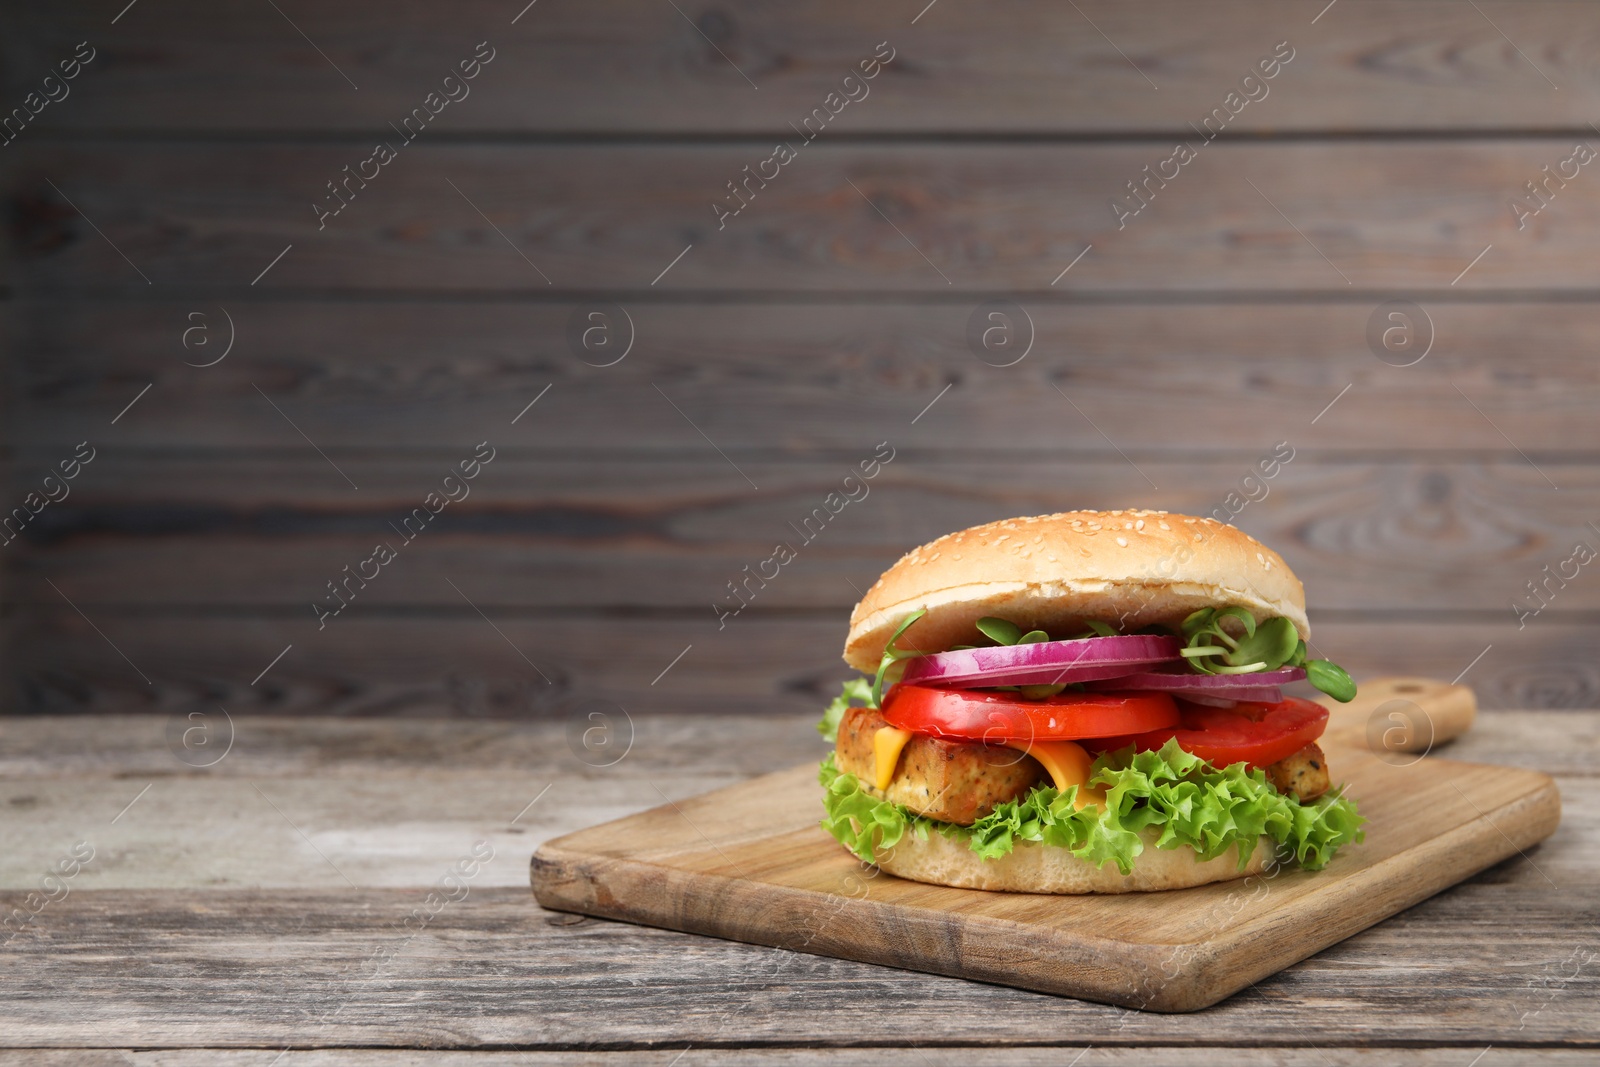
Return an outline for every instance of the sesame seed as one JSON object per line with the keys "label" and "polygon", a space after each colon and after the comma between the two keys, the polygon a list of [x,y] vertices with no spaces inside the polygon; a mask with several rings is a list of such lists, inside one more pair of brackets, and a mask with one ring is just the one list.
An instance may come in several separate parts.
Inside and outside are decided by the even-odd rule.
{"label": "sesame seed", "polygon": [[1121,547],[1127,547],[1129,542],[1126,538],[1118,536],[1116,539],[1117,544]]}
{"label": "sesame seed", "polygon": [[1166,530],[1170,531],[1171,529],[1170,525],[1164,521],[1160,521],[1159,526],[1162,530]]}

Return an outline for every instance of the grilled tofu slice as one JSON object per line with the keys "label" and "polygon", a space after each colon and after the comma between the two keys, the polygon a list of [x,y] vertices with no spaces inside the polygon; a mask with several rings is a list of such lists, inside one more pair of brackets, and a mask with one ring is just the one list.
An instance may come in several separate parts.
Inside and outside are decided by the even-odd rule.
{"label": "grilled tofu slice", "polygon": [[1298,797],[1302,801],[1309,801],[1321,796],[1330,788],[1331,783],[1324,754],[1317,744],[1311,743],[1292,755],[1265,768],[1268,779],[1281,793]]}
{"label": "grilled tofu slice", "polygon": [[915,735],[906,743],[888,789],[879,791],[874,785],[876,762],[874,738],[879,729],[888,725],[879,710],[854,706],[843,715],[837,739],[837,762],[840,769],[855,776],[864,790],[933,819],[967,826],[993,811],[999,804],[1024,797],[1034,786],[1050,780],[1040,762],[1016,749]]}

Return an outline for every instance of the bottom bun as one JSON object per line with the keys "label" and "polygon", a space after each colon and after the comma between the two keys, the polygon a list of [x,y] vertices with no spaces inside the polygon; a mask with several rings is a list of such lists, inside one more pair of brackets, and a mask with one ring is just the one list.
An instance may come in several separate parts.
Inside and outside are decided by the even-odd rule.
{"label": "bottom bun", "polygon": [[1145,849],[1135,858],[1132,873],[1123,875],[1114,861],[1099,867],[1061,847],[1031,842],[1018,842],[1011,852],[994,859],[983,859],[962,842],[933,831],[922,841],[909,832],[891,849],[878,851],[876,865],[887,873],[914,881],[962,888],[1042,894],[1118,893],[1180,889],[1262,873],[1272,864],[1275,852],[1271,839],[1262,836],[1245,867],[1238,867],[1238,846],[1211,860],[1200,861],[1192,848],[1158,849],[1154,847],[1155,831],[1144,831]]}

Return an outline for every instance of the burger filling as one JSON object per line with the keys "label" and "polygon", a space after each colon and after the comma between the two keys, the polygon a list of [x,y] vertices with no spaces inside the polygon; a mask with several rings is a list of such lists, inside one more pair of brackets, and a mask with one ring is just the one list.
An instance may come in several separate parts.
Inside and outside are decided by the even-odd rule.
{"label": "burger filling", "polygon": [[950,740],[891,728],[878,709],[852,706],[840,720],[835,758],[838,769],[858,779],[864,792],[902,806],[914,814],[949,823],[968,826],[1003,803],[1021,799],[1038,786],[1051,780],[1038,760],[1016,749],[970,741]]}
{"label": "burger filling", "polygon": [[1362,838],[1356,806],[1332,788],[1326,760],[1317,742],[1328,721],[1325,707],[1278,693],[1277,684],[1303,679],[1345,701],[1355,694],[1347,674],[1330,662],[1308,671],[1304,645],[1288,620],[1247,620],[1243,608],[1197,611],[1175,635],[1131,643],[1101,622],[1064,641],[997,619],[979,620],[979,643],[936,655],[896,646],[921,613],[908,618],[890,641],[876,679],[849,681],[818,727],[837,747],[821,767],[827,813],[823,827],[864,860],[897,843],[906,833],[938,832],[965,840],[981,857],[997,858],[1025,841],[1060,846],[1099,865],[1113,860],[1125,874],[1150,838],[1158,848],[1191,847],[1203,861],[1236,849],[1242,867],[1263,834],[1275,841],[1284,859],[1319,869],[1342,845]]}

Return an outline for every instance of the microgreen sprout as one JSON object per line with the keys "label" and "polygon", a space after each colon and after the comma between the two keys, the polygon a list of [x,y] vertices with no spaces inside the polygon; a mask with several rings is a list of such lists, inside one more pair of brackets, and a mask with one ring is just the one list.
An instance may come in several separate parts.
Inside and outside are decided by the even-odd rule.
{"label": "microgreen sprout", "polygon": [[[916,650],[903,650],[896,647],[895,642],[916,622],[926,614],[926,609],[920,609],[904,619],[888,640],[874,679],[871,690],[871,707],[881,707],[882,689],[886,674],[901,661],[926,654]],[[896,680],[903,669],[896,672]]]}
{"label": "microgreen sprout", "polygon": [[1014,645],[1021,642],[1024,632],[1016,625],[1008,621],[993,617],[982,617],[975,624],[978,631],[999,645]]}
{"label": "microgreen sprout", "polygon": [[[1013,645],[1046,642],[1053,640],[1046,631],[1036,629],[1024,633],[1018,625],[996,617],[982,617],[974,625],[983,635],[999,645]],[[1117,636],[1117,630],[1100,620],[1085,620],[1083,631],[1074,634],[1065,640],[1078,640],[1099,637]],[[971,648],[976,646],[966,645],[955,648]]]}
{"label": "microgreen sprout", "polygon": [[1307,672],[1307,680],[1318,689],[1342,703],[1347,703],[1356,696],[1357,689],[1355,684],[1348,674],[1339,666],[1327,660],[1315,659],[1307,661],[1304,665]]}
{"label": "microgreen sprout", "polygon": [[[1327,660],[1306,660],[1307,647],[1290,620],[1278,616],[1257,623],[1253,615],[1242,607],[1232,606],[1222,609],[1206,608],[1196,611],[1183,620],[1180,629],[1188,644],[1180,653],[1197,672],[1218,675],[1233,675],[1275,670],[1286,666],[1306,668],[1307,680],[1316,688],[1342,702],[1348,702],[1356,694],[1356,686],[1344,670]],[[1243,633],[1231,633],[1222,625],[1225,619],[1234,619]]]}

